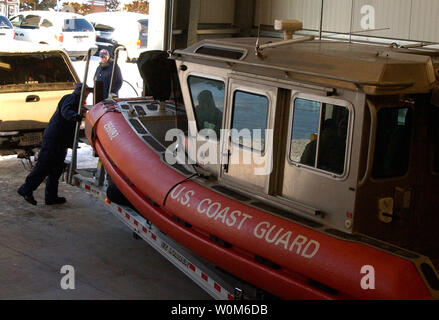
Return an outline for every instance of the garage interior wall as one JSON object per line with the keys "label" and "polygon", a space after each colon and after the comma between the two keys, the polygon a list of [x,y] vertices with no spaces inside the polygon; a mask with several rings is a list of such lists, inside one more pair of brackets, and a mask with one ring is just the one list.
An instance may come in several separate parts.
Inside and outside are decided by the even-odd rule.
{"label": "garage interior wall", "polygon": [[[330,32],[341,32],[348,33],[351,28],[351,11],[352,13],[352,32],[363,31],[358,34],[380,37],[418,41],[424,41],[439,42],[439,28],[437,28],[437,21],[439,13],[439,1],[435,0],[324,0],[323,19],[323,30]],[[320,21],[320,15],[322,0],[256,0],[254,25],[273,25],[274,19],[297,19],[302,21],[305,29],[318,30]],[[364,32],[361,23],[366,14],[361,10],[368,8],[365,6],[372,6],[375,14],[375,27],[376,31]]]}
{"label": "garage interior wall", "polygon": [[[323,1],[323,31],[330,33],[348,33],[352,31],[354,35],[362,35],[370,37],[380,37],[405,40],[439,42],[439,29],[436,20],[439,15],[439,0],[434,0],[221,0],[174,0],[173,43],[173,48],[183,48],[195,42],[205,38],[255,35],[256,30],[260,24],[266,29],[272,29],[275,19],[297,19],[303,22],[304,29],[315,31],[319,30],[321,6]],[[362,22],[371,14],[371,6],[373,10],[373,26],[375,30],[365,32]]]}

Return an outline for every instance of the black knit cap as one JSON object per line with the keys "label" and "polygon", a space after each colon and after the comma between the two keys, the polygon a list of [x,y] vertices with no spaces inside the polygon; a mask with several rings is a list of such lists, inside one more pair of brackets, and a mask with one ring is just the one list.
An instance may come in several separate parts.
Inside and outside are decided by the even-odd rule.
{"label": "black knit cap", "polygon": [[[79,94],[80,94],[82,87],[83,83],[80,82],[75,85],[74,93]],[[91,91],[91,88],[86,85],[85,86],[85,90],[89,92]]]}

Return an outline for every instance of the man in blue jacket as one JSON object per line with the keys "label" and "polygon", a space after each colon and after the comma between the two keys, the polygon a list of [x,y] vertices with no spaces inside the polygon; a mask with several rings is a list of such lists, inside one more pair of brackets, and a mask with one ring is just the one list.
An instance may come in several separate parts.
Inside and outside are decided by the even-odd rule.
{"label": "man in blue jacket", "polygon": [[[107,99],[109,95],[111,78],[112,70],[113,70],[114,60],[110,58],[109,52],[106,49],[102,49],[99,53],[100,61],[99,65],[96,70],[94,77],[94,81],[102,81],[103,85],[103,98]],[[116,65],[114,76],[113,85],[111,93],[117,96],[123,82],[122,74],[118,65]]]}
{"label": "man in blue jacket", "polygon": [[[46,205],[61,204],[66,202],[66,198],[58,196],[58,181],[62,173],[64,166],[64,162],[68,148],[73,146],[76,123],[82,121],[82,115],[77,113],[81,95],[82,83],[78,83],[75,87],[73,93],[63,96],[59,103],[57,108],[44,132],[43,137],[42,146],[39,153],[37,162],[30,174],[26,177],[25,182],[17,191],[29,203],[36,205],[37,201],[33,198],[33,193],[43,181],[46,177],[45,200]],[[91,89],[86,86],[83,98],[84,102]]]}

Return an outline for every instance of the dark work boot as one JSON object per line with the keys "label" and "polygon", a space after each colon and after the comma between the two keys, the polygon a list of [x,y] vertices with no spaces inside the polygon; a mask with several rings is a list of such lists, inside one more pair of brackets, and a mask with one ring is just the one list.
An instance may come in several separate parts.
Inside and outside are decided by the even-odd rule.
{"label": "dark work boot", "polygon": [[34,198],[32,193],[28,194],[27,194],[23,191],[21,187],[17,190],[17,191],[19,195],[20,195],[29,203],[33,205],[37,205],[37,201]]}
{"label": "dark work boot", "polygon": [[62,204],[66,202],[66,198],[64,197],[57,197],[53,199],[47,199],[45,200],[45,204],[47,205]]}

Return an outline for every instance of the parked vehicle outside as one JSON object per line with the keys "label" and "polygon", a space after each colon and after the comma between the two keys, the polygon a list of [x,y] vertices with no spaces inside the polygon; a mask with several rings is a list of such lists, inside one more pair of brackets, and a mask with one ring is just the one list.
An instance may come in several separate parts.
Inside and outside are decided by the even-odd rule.
{"label": "parked vehicle outside", "polygon": [[117,46],[125,46],[127,53],[127,60],[130,61],[138,59],[140,53],[147,50],[148,40],[148,26],[149,16],[143,14],[131,12],[102,12],[98,13],[94,13],[83,16],[94,26],[97,35],[96,44],[99,50],[105,48],[112,54]]}
{"label": "parked vehicle outside", "polygon": [[71,57],[75,57],[81,59],[85,57],[89,48],[95,46],[96,38],[96,33],[92,25],[81,15],[73,13],[49,11],[24,11],[11,18],[11,22],[15,30],[15,39],[18,40],[30,41],[35,43],[46,44],[63,48]]}
{"label": "parked vehicle outside", "polygon": [[0,155],[11,154],[28,154],[35,148],[41,145],[43,132],[56,108],[59,101],[65,94],[71,93],[79,79],[71,62],[64,50],[46,45],[32,44],[23,41],[11,40],[6,44],[0,41]]}
{"label": "parked vehicle outside", "polygon": [[14,29],[11,23],[8,19],[8,18],[2,15],[0,15],[0,41],[11,40],[15,38],[15,34]]}

